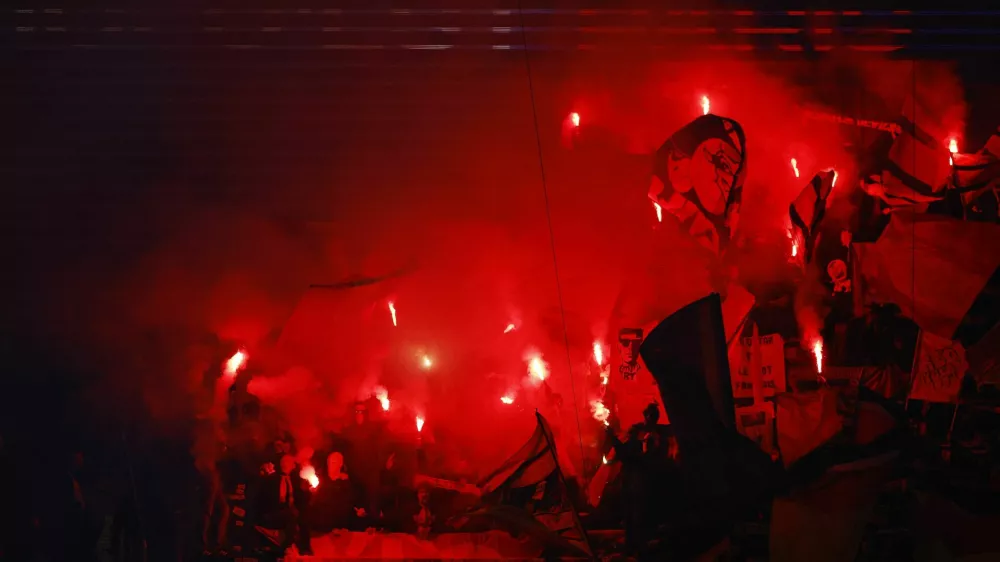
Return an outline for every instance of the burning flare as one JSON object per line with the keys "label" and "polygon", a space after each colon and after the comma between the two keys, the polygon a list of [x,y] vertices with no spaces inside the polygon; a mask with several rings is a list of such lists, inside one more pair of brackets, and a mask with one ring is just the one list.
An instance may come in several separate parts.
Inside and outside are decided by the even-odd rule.
{"label": "burning flare", "polygon": [[516,330],[516,328],[515,324],[511,323],[509,323],[505,328],[503,333],[506,334]]}
{"label": "burning flare", "polygon": [[388,392],[386,388],[381,386],[375,387],[375,395],[376,399],[380,402],[381,406],[384,411],[388,411],[390,408],[390,400],[388,396]]}
{"label": "burning flare", "polygon": [[662,208],[657,202],[653,202],[653,204],[658,222],[662,222],[663,218],[663,213]]}
{"label": "burning flare", "polygon": [[525,359],[528,361],[528,373],[531,378],[536,384],[545,381],[549,374],[547,365],[542,358],[540,353],[536,352],[529,352]]}
{"label": "burning flare", "polygon": [[415,422],[416,420],[416,427],[418,432],[421,432],[425,422],[424,418],[420,416],[417,416]]}
{"label": "burning flare", "polygon": [[433,365],[433,361],[428,355],[424,355],[421,360],[421,366],[425,369],[430,369]]}
{"label": "burning flare", "polygon": [[598,421],[603,423],[604,426],[609,426],[609,422],[608,419],[611,413],[609,409],[605,407],[605,406],[601,400],[591,400],[590,405],[593,418]]}
{"label": "burning flare", "polygon": [[602,463],[606,465],[608,464],[608,460],[606,455],[605,455],[603,456],[602,457]]}
{"label": "burning flare", "polygon": [[603,347],[600,341],[595,341],[593,345],[593,353],[596,364],[599,366],[603,365],[604,357]]}
{"label": "burning flare", "polygon": [[823,369],[823,343],[821,339],[814,342],[812,349],[813,354],[815,359],[817,371],[818,374],[821,374]]}
{"label": "burning flare", "polygon": [[300,472],[300,477],[304,480],[308,481],[312,489],[316,489],[319,484],[319,479],[313,466],[306,464],[301,467]]}
{"label": "burning flare", "polygon": [[246,366],[247,355],[244,350],[240,349],[231,357],[226,361],[224,369],[225,374],[229,376],[234,376]]}
{"label": "burning flare", "polygon": [[503,404],[510,405],[514,403],[517,394],[513,391],[509,391],[501,397],[500,400]]}
{"label": "burning flare", "polygon": [[835,168],[831,171],[833,172],[833,177],[831,183],[831,188],[835,187],[838,177],[838,173]]}
{"label": "burning flare", "polygon": [[710,100],[707,95],[703,95],[700,102],[703,115],[708,115],[710,111]]}
{"label": "burning flare", "polygon": [[953,158],[954,154],[958,153],[958,146],[957,139],[953,137],[953,138],[949,139],[949,143],[948,148],[950,153],[949,158],[949,165],[954,165]]}
{"label": "burning flare", "polygon": [[390,312],[392,320],[393,325],[397,327],[397,321],[396,310],[393,302],[391,301],[389,302],[388,303],[388,308]]}
{"label": "burning flare", "polygon": [[791,157],[790,162],[791,166],[793,170],[795,177],[798,178],[800,177],[800,173],[798,167],[797,159]]}
{"label": "burning flare", "polygon": [[580,117],[579,113],[575,112],[571,112],[569,115],[569,120],[573,127],[580,127]]}

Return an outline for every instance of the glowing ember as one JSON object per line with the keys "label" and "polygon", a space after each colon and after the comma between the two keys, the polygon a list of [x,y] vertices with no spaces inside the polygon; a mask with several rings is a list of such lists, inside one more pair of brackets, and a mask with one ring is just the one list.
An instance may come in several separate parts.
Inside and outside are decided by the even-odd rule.
{"label": "glowing ember", "polygon": [[653,202],[653,204],[656,214],[658,222],[662,222],[663,218],[663,213],[662,208],[657,202]]}
{"label": "glowing ember", "polygon": [[608,418],[609,418],[611,412],[605,406],[601,400],[591,400],[590,405],[593,418],[598,421],[603,423],[605,426],[609,426]]}
{"label": "glowing ember", "polygon": [[710,111],[710,98],[706,95],[701,96],[701,106],[703,115],[708,115]]}
{"label": "glowing ember", "polygon": [[396,310],[393,302],[391,300],[388,304],[388,308],[391,314],[392,322],[394,326],[397,326],[397,321]]}
{"label": "glowing ember", "polygon": [[505,328],[503,333],[505,334],[514,331],[516,328],[515,324],[511,323],[509,323]]}
{"label": "glowing ember", "polygon": [[798,178],[800,177],[800,173],[797,164],[798,164],[796,159],[795,158],[791,158],[790,163],[794,173],[795,177]]}
{"label": "glowing ember", "polygon": [[234,376],[245,367],[247,356],[246,352],[241,349],[236,352],[233,356],[226,361],[225,366],[225,375]]}
{"label": "glowing ember", "polygon": [[319,479],[313,466],[309,465],[303,465],[300,470],[300,477],[304,480],[308,481],[310,485],[313,489],[317,488],[319,484]]}
{"label": "glowing ember", "polygon": [[606,455],[604,456],[602,456],[602,463],[606,465],[607,463],[608,465],[608,460]]}
{"label": "glowing ember", "polygon": [[579,113],[575,112],[573,112],[569,114],[569,120],[573,127],[579,127],[580,125],[580,117]]}
{"label": "glowing ember", "polygon": [[381,406],[384,411],[388,411],[390,408],[390,401],[387,390],[383,386],[378,386],[375,390],[375,395],[376,399],[380,402]]}
{"label": "glowing ember", "polygon": [[528,364],[528,373],[534,382],[543,382],[548,376],[548,366],[541,357],[541,355],[537,352],[527,356]]}
{"label": "glowing ember", "polygon": [[510,405],[514,403],[516,395],[513,391],[508,391],[505,395],[501,396],[500,400],[503,404]]}
{"label": "glowing ember", "polygon": [[817,340],[813,345],[813,356],[814,354],[817,369],[817,373],[822,373],[823,363],[823,344],[822,340]]}
{"label": "glowing ember", "polygon": [[415,422],[416,420],[416,427],[418,432],[421,432],[424,425],[425,420],[423,417],[417,416]]}
{"label": "glowing ember", "polygon": [[593,345],[593,350],[594,358],[598,366],[602,365],[604,360],[603,351],[603,346],[599,341],[595,341]]}
{"label": "glowing ember", "polygon": [[429,356],[425,355],[424,355],[421,360],[421,366],[425,369],[430,369],[433,365],[433,361]]}

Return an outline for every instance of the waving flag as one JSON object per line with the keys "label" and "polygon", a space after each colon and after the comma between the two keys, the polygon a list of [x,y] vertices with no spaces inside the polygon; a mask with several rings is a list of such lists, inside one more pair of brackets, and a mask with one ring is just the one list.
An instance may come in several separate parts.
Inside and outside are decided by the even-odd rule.
{"label": "waving flag", "polygon": [[819,225],[825,214],[829,196],[832,191],[837,175],[833,169],[817,173],[792,203],[789,208],[789,217],[794,228],[798,229],[805,248],[804,253],[806,263],[810,263],[816,240]]}
{"label": "waving flag", "polygon": [[721,254],[726,248],[737,221],[746,167],[746,140],[742,127],[734,120],[709,114],[699,117],[673,134],[656,152],[649,196],[663,210],[677,218],[685,230],[702,245],[717,254]]}

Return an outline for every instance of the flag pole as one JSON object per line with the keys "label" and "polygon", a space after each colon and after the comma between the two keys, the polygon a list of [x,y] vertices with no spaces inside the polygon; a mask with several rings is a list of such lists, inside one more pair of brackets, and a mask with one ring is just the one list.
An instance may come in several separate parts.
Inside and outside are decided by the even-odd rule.
{"label": "flag pole", "polygon": [[[564,475],[561,469],[556,452],[554,440],[543,422],[544,419],[536,408],[535,414],[537,422],[541,428],[556,468],[557,473],[564,490],[568,495],[569,489]],[[598,560],[598,559],[589,540],[589,537],[579,517],[573,498],[570,498],[570,510],[575,524],[579,529],[585,544],[592,560]]]}

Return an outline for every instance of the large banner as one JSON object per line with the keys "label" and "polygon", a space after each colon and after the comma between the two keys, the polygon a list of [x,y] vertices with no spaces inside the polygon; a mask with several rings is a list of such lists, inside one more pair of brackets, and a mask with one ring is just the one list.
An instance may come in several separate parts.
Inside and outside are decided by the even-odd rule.
{"label": "large banner", "polygon": [[963,346],[958,342],[943,338],[927,331],[921,330],[914,359],[912,384],[910,392],[910,399],[949,403],[957,401],[961,388],[961,384],[968,367]]}

